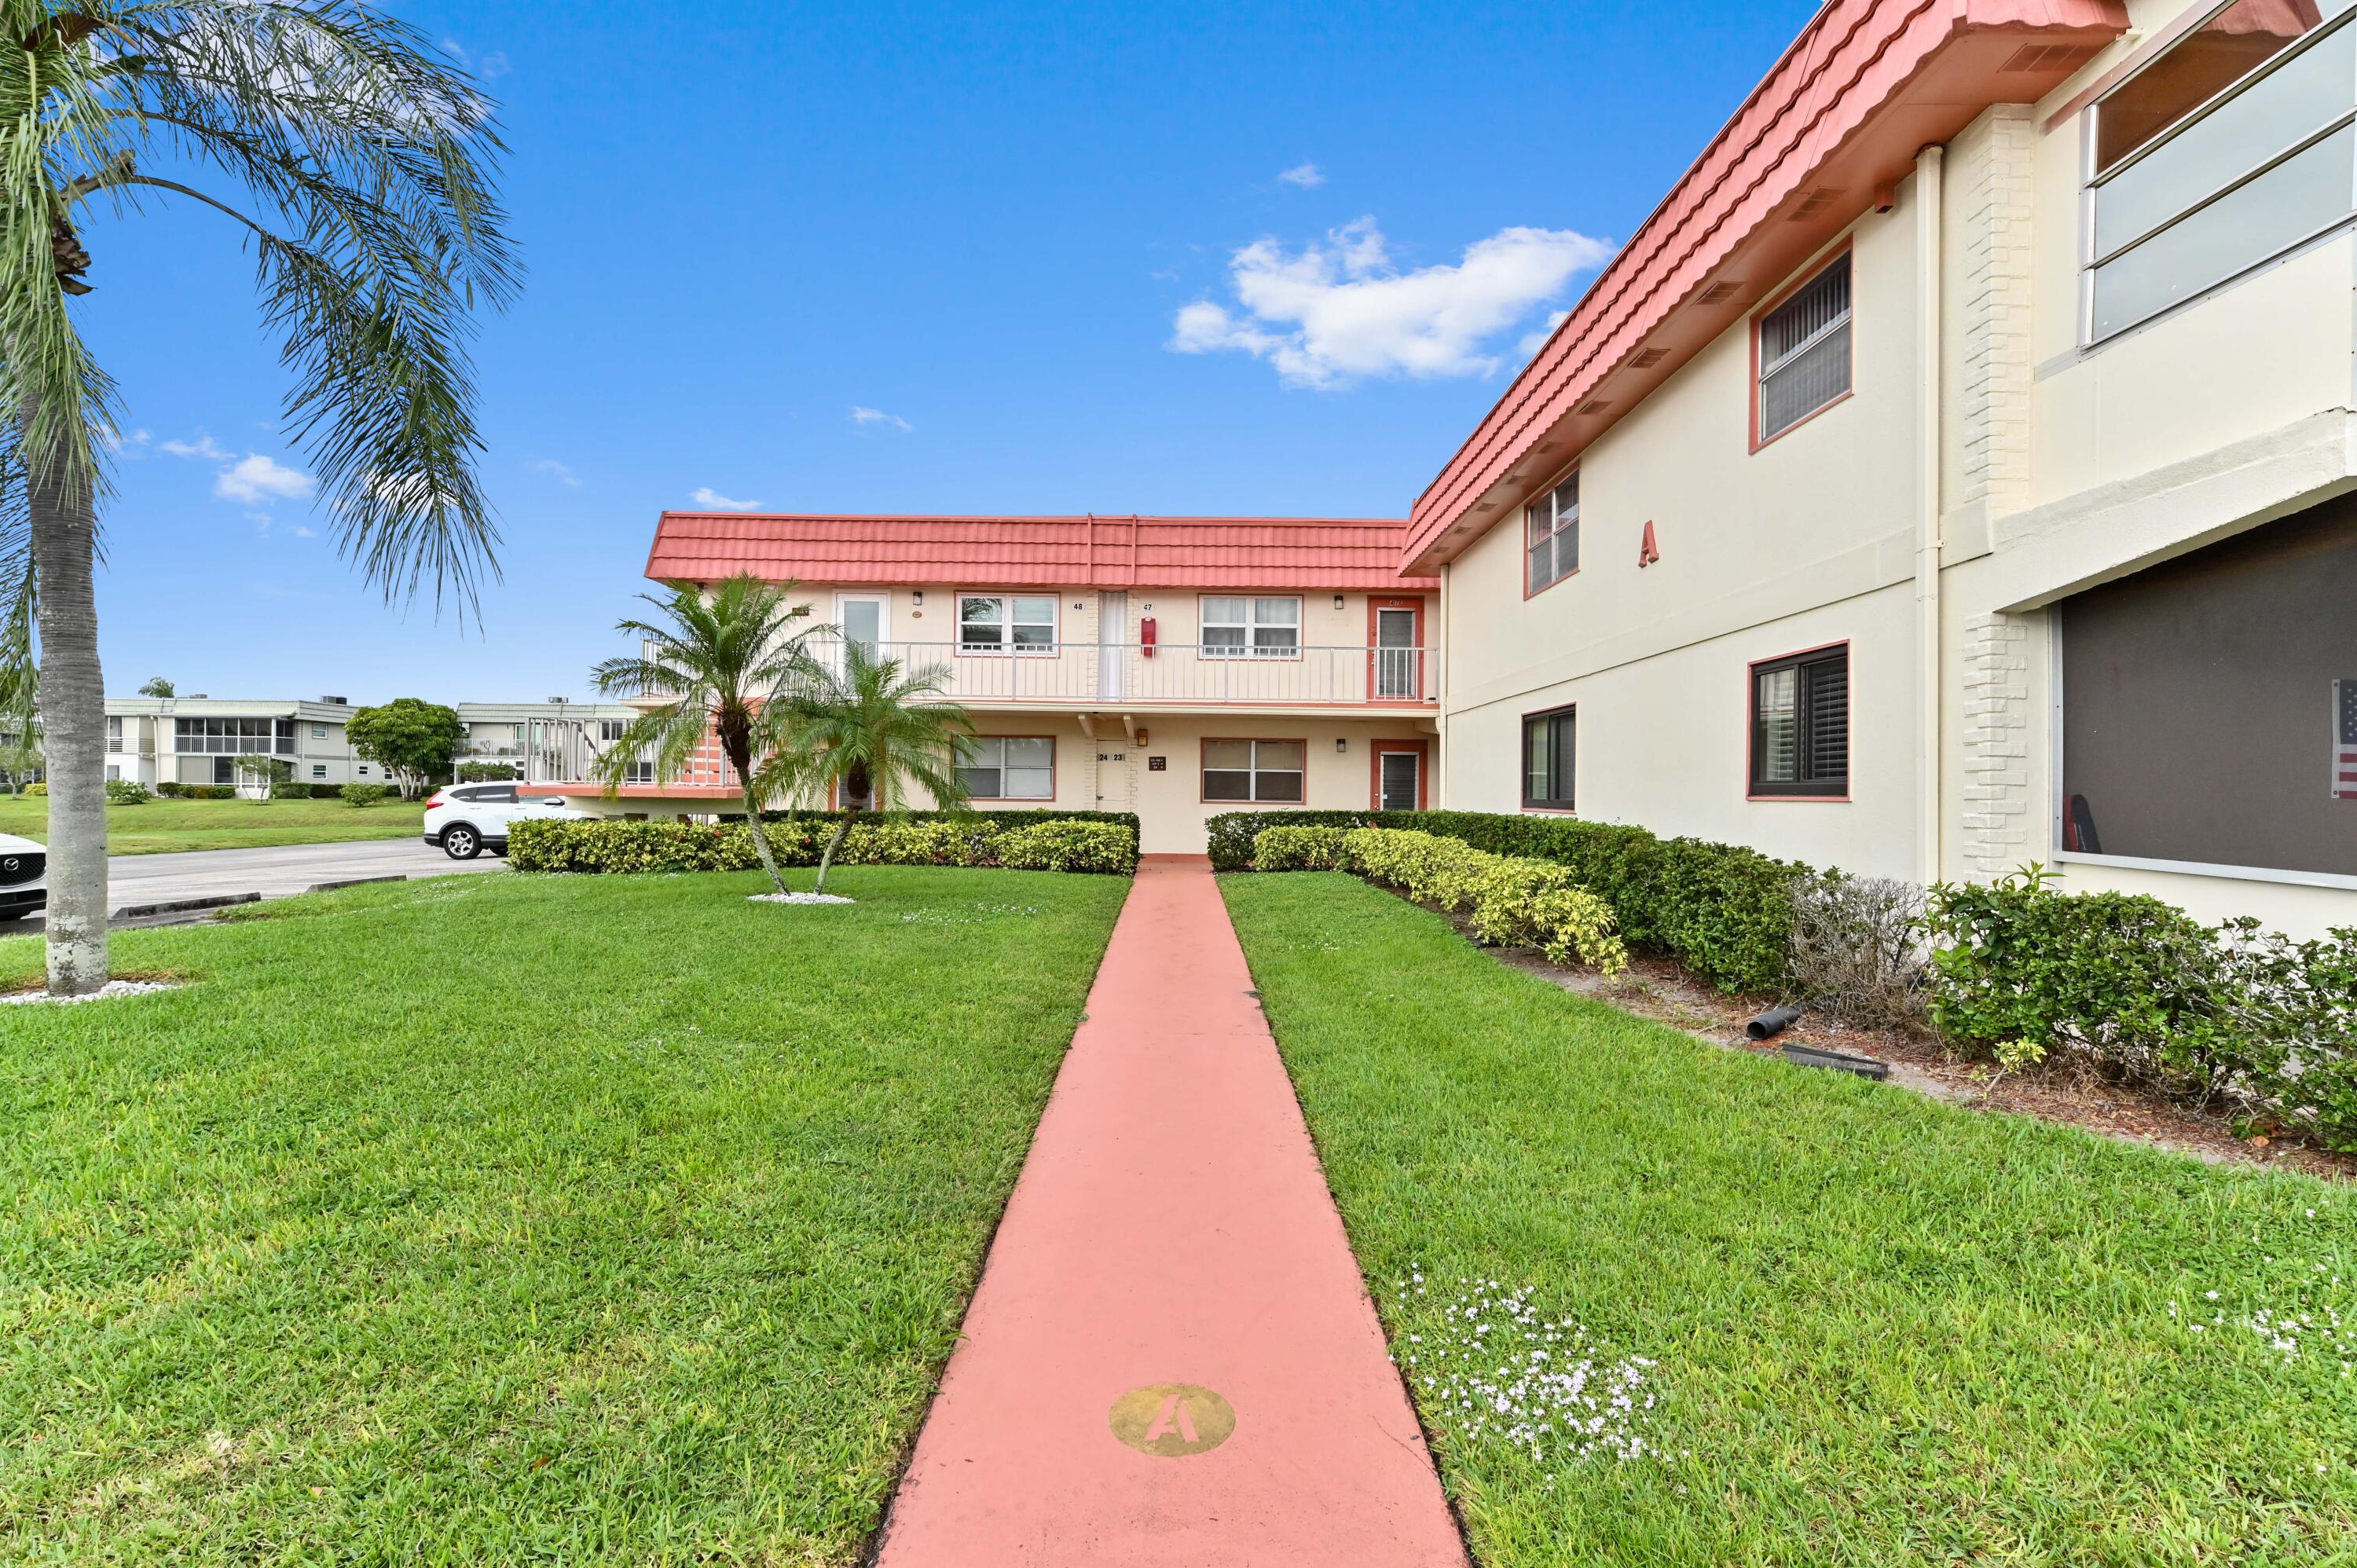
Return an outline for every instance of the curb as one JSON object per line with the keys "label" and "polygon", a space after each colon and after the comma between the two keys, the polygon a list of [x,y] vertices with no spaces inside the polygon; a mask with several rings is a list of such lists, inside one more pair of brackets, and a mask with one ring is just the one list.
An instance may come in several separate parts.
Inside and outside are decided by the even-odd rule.
{"label": "curb", "polygon": [[367,876],[321,882],[310,885],[304,890],[307,895],[334,891],[355,886],[388,883],[404,882],[410,879],[405,873],[382,875]]}
{"label": "curb", "polygon": [[122,920],[205,910],[262,901],[260,892],[245,892],[139,905],[122,906],[112,912],[110,919]]}

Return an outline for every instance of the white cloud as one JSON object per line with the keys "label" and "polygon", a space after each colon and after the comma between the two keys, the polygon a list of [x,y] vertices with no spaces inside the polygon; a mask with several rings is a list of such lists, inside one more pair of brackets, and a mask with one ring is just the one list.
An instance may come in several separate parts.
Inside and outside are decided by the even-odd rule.
{"label": "white cloud", "polygon": [[700,487],[692,492],[691,499],[698,504],[710,509],[725,510],[756,510],[761,503],[758,500],[731,499],[707,487]]}
{"label": "white cloud", "polygon": [[446,37],[441,42],[442,48],[461,66],[473,71],[485,81],[493,80],[506,73],[511,66],[505,51],[491,51],[477,59],[455,38]]}
{"label": "white cloud", "polygon": [[565,463],[552,459],[540,459],[533,462],[532,467],[534,470],[549,475],[569,488],[580,489],[582,481]]}
{"label": "white cloud", "polygon": [[1305,162],[1281,171],[1276,177],[1278,182],[1302,188],[1313,188],[1326,183],[1326,177],[1315,162]]}
{"label": "white cloud", "polygon": [[1568,231],[1511,227],[1468,247],[1459,263],[1402,272],[1391,263],[1386,241],[1371,216],[1332,231],[1324,241],[1293,252],[1266,238],[1232,252],[1230,277],[1240,310],[1203,299],[1179,309],[1167,348],[1189,354],[1236,349],[1270,361],[1286,384],[1333,389],[1370,376],[1457,376],[1490,374],[1501,367],[1490,341],[1526,317],[1532,309],[1556,295],[1576,274],[1597,268],[1612,252],[1611,243]]}
{"label": "white cloud", "polygon": [[208,434],[200,432],[195,441],[167,440],[158,444],[158,449],[167,454],[185,458],[202,458],[210,460],[228,460],[231,455],[219,446]]}
{"label": "white cloud", "polygon": [[[269,498],[301,499],[310,496],[314,481],[310,476],[296,468],[280,464],[265,455],[252,452],[220,472],[215,480],[214,494],[220,498],[256,504]],[[221,456],[227,455],[216,452],[209,456]]]}
{"label": "white cloud", "polygon": [[1540,349],[1564,320],[1568,318],[1570,312],[1565,308],[1550,312],[1544,327],[1525,335],[1518,345],[1523,358],[1527,360]]}
{"label": "white cloud", "polygon": [[875,408],[853,404],[849,416],[852,423],[858,426],[888,425],[903,432],[911,431],[913,427],[904,418]]}

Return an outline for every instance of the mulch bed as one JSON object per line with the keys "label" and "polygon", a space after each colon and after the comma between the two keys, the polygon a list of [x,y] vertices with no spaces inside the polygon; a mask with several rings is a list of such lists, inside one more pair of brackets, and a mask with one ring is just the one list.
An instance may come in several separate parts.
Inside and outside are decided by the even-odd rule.
{"label": "mulch bed", "polygon": [[[2294,1136],[2237,1135],[2228,1117],[2184,1107],[2145,1089],[2109,1080],[2076,1064],[2051,1063],[2017,1073],[1999,1073],[1993,1064],[1956,1060],[1940,1040],[1895,1031],[1846,1027],[1810,1013],[1775,1039],[1754,1043],[1744,1033],[1743,1024],[1772,1004],[1771,999],[1730,997],[1693,978],[1673,960],[1633,954],[1628,971],[1610,979],[1586,969],[1555,964],[1534,950],[1490,949],[1498,961],[1538,976],[1561,988],[1684,1031],[1714,1046],[1776,1057],[1789,1042],[1876,1058],[1890,1064],[1889,1083],[1977,1111],[2019,1113],[2196,1156],[2210,1163],[2279,1166],[2330,1179],[2357,1180],[2357,1155],[2335,1154]],[[1469,918],[1442,913],[1470,939]]]}

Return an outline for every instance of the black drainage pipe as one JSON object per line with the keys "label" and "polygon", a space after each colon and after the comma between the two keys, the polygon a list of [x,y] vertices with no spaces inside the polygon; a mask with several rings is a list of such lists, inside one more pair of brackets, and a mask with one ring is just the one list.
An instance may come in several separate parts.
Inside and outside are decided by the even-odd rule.
{"label": "black drainage pipe", "polygon": [[1744,1026],[1747,1036],[1753,1041],[1765,1041],[1781,1033],[1802,1016],[1804,1010],[1800,1004],[1787,1004],[1772,1008],[1749,1020]]}

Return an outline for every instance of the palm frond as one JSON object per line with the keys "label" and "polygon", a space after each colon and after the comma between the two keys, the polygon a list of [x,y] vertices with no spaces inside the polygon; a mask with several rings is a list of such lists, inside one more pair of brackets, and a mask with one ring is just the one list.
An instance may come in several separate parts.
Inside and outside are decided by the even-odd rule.
{"label": "palm frond", "polygon": [[[99,199],[133,212],[145,200],[192,199],[231,218],[253,251],[263,312],[292,377],[283,410],[286,430],[315,467],[340,551],[392,598],[430,591],[471,611],[483,581],[497,577],[498,529],[476,469],[482,447],[469,353],[476,307],[504,308],[522,274],[491,182],[501,148],[488,99],[411,26],[348,0],[183,0],[176,5],[0,0],[0,26],[43,47],[0,56],[1,168],[14,199],[0,229],[0,341],[18,408],[79,408],[87,431],[110,428],[113,394],[73,341],[50,250],[71,240],[75,208]],[[78,482],[99,483],[102,446],[53,413],[40,434]],[[226,176],[238,188],[218,194],[142,167],[149,157]]]}

